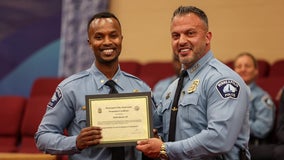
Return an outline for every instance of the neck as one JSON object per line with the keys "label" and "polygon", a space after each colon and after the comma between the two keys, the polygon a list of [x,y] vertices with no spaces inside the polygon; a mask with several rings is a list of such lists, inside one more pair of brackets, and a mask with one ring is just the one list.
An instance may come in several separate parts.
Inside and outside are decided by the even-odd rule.
{"label": "neck", "polygon": [[117,71],[118,69],[118,61],[110,63],[100,63],[96,62],[95,64],[99,71],[101,71],[108,79],[112,79]]}

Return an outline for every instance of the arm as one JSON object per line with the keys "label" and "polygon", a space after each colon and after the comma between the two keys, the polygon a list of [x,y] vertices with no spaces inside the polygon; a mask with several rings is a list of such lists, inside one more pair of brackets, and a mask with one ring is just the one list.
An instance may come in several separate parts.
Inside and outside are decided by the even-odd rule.
{"label": "arm", "polygon": [[[100,132],[100,128],[96,127],[81,128],[86,127],[85,111],[81,109],[77,110],[73,106],[71,99],[66,93],[62,93],[61,89],[58,87],[48,106],[45,114],[35,136],[36,143],[38,148],[42,151],[52,154],[72,154],[77,153],[81,150],[91,145],[98,144],[101,137]],[[68,136],[64,135],[64,129],[69,125]]]}
{"label": "arm", "polygon": [[252,103],[252,107],[254,108],[253,114],[254,116],[250,121],[251,134],[256,137],[259,138],[265,138],[269,133],[272,129],[274,124],[275,113],[275,107],[273,102],[269,96],[267,95],[256,95],[256,96],[251,103]]}
{"label": "arm", "polygon": [[[182,130],[182,132],[188,132],[193,135],[181,140],[173,142],[166,142],[165,144],[167,152],[169,159],[180,159],[197,158],[211,156],[230,151],[235,144],[238,137],[244,126],[248,132],[249,127],[247,122],[248,120],[248,94],[246,86],[242,86],[236,98],[222,97],[218,90],[216,88],[216,84],[210,84],[212,85],[200,86],[202,89],[208,91],[207,96],[202,98],[206,99],[203,104],[197,104],[196,109],[204,108],[206,116],[204,119],[208,120],[206,121],[207,127],[203,128],[199,133],[195,134],[190,132],[195,129],[192,127],[201,123],[197,120],[193,118],[195,113],[192,113],[192,117],[189,117],[191,126],[193,126],[187,130],[188,131]],[[148,140],[144,141],[138,143],[137,148],[147,155],[152,156],[158,155],[162,143],[158,140],[153,138]],[[201,94],[196,97],[201,97],[205,95]],[[210,86],[207,90],[206,86]],[[199,99],[195,101],[203,101]],[[185,106],[188,107],[194,107],[192,106]]]}
{"label": "arm", "polygon": [[276,132],[278,140],[280,143],[284,143],[284,90],[283,90],[281,95],[279,108],[278,117],[277,126],[277,130]]}

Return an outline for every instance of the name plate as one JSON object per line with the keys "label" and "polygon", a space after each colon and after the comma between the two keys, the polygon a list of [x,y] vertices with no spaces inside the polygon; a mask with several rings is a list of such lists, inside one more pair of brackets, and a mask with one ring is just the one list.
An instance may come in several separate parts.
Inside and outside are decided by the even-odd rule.
{"label": "name plate", "polygon": [[119,146],[136,145],[136,141],[146,139],[153,137],[152,116],[152,111],[151,92],[138,92],[134,93],[107,94],[101,95],[86,95],[87,126],[98,126],[102,128],[102,137],[101,142],[98,146]]}

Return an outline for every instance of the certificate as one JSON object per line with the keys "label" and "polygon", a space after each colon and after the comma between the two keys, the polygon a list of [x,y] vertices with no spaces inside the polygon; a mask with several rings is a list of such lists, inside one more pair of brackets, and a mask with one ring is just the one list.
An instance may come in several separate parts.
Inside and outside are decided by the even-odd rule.
{"label": "certificate", "polygon": [[153,137],[152,124],[152,111],[151,92],[137,92],[133,93],[110,94],[100,95],[86,95],[86,108],[87,126],[98,126],[102,128],[102,136],[101,143],[97,146],[118,146],[135,145],[138,140],[147,139]]}

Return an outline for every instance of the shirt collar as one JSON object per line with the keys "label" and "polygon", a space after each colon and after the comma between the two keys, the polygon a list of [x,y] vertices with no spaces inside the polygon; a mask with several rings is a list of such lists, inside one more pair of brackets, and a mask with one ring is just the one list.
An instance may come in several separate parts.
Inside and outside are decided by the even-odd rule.
{"label": "shirt collar", "polygon": [[193,79],[195,76],[201,69],[202,68],[207,65],[209,61],[213,58],[214,58],[213,53],[210,51],[208,52],[200,59],[192,66],[188,69],[187,70],[188,74],[190,79]]}
{"label": "shirt collar", "polygon": [[[109,79],[100,71],[99,71],[97,67],[93,64],[92,67],[92,72],[95,78],[94,79],[94,80],[98,87],[98,89],[102,88]],[[124,77],[120,68],[120,66],[119,66],[117,71],[112,79],[118,86],[119,87],[123,89],[124,87],[123,88],[123,83],[121,82],[123,82],[125,77]]]}

